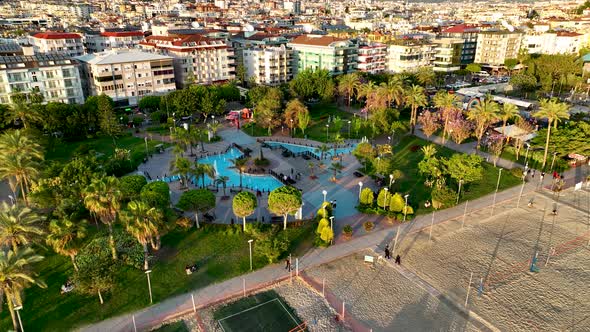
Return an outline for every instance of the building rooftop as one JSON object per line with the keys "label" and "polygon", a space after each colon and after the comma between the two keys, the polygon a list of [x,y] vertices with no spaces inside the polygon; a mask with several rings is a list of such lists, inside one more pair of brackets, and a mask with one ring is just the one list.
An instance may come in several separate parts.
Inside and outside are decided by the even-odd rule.
{"label": "building rooftop", "polygon": [[141,31],[105,31],[100,33],[101,36],[106,37],[130,37],[134,36],[143,37],[144,35],[145,34]]}
{"label": "building rooftop", "polygon": [[145,52],[134,50],[114,50],[112,51],[102,52],[80,56],[75,58],[79,61],[95,65],[100,65],[124,63],[141,62],[145,61],[164,60],[172,59],[172,57],[160,55],[153,53]]}
{"label": "building rooftop", "polygon": [[59,54],[36,54],[38,55],[25,56],[21,55],[13,56],[0,56],[0,70],[22,68],[35,68],[52,66],[73,64],[77,63],[68,56]]}
{"label": "building rooftop", "polygon": [[52,32],[51,32],[44,32],[40,33],[37,33],[33,35],[34,38],[43,39],[79,39],[83,38],[79,34],[75,33]]}
{"label": "building rooftop", "polygon": [[478,32],[479,28],[475,26],[464,24],[460,24],[442,30],[441,32],[444,33],[459,33]]}
{"label": "building rooftop", "polygon": [[335,42],[347,41],[346,39],[342,39],[330,36],[321,35],[301,35],[291,40],[290,44],[312,45],[313,46],[329,46]]}

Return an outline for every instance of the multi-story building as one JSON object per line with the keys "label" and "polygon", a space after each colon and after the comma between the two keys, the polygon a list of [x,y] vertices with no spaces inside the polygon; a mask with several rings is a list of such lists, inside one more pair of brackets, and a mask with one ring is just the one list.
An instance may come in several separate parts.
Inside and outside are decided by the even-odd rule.
{"label": "multi-story building", "polygon": [[261,32],[242,32],[231,37],[231,46],[235,54],[235,66],[244,65],[243,52],[246,49],[257,49],[269,47],[276,47],[288,44],[288,39],[284,36],[269,34]]}
{"label": "multi-story building", "polygon": [[583,35],[575,32],[560,31],[558,32],[554,32],[532,33],[528,34],[523,37],[522,47],[526,48],[529,54],[577,54],[583,44]]}
{"label": "multi-story building", "polygon": [[84,103],[84,97],[78,68],[78,63],[74,60],[66,56],[57,54],[39,54],[35,55],[23,56],[21,55],[0,57],[0,104],[6,104],[11,102],[10,95],[15,92],[28,92],[34,89],[38,89],[42,94],[45,102]]}
{"label": "multi-story building", "polygon": [[125,49],[136,48],[141,40],[145,39],[142,31],[103,31],[95,35],[91,33],[86,34],[84,45],[85,44],[87,53],[103,52],[104,51],[114,49]]}
{"label": "multi-story building", "polygon": [[379,43],[370,43],[368,44],[359,46],[358,51],[358,70],[362,72],[366,72],[375,74],[384,71],[386,67],[385,65],[387,56],[387,45]]}
{"label": "multi-story building", "polygon": [[160,36],[150,36],[140,43],[140,47],[145,50],[156,52],[170,56],[174,59],[174,65],[176,72],[176,83],[179,88],[183,87],[191,72],[195,83],[200,84],[209,84],[228,81],[235,77],[234,68],[233,52],[226,44],[223,40],[208,38],[199,34],[192,34],[190,35]]}
{"label": "multi-story building", "polygon": [[274,86],[289,82],[293,77],[293,63],[292,50],[288,49],[284,44],[280,46],[261,48],[253,47],[243,50],[243,60],[246,77],[246,80],[252,80],[257,84],[261,84]]}
{"label": "multi-story building", "polygon": [[35,53],[58,53],[72,57],[79,56],[84,54],[84,47],[82,37],[81,35],[74,33],[48,32],[43,32],[41,33],[37,33],[29,37],[29,42],[33,47]]}
{"label": "multi-story building", "polygon": [[358,51],[358,45],[347,39],[341,39],[330,36],[314,35],[301,35],[290,41],[287,46],[294,50],[295,74],[306,69],[323,69],[328,70],[331,75],[336,75],[354,72],[357,70]]}
{"label": "multi-story building", "polygon": [[459,38],[441,38],[431,41],[433,42],[435,51],[433,65],[433,70],[440,72],[452,72],[461,69],[461,64],[462,49],[464,44],[464,40]]}
{"label": "multi-story building", "polygon": [[492,66],[503,66],[506,59],[517,59],[520,48],[522,35],[520,32],[508,31],[483,31],[478,34],[477,48],[474,62],[481,64]]}
{"label": "multi-story building", "polygon": [[479,31],[479,27],[464,24],[460,24],[449,28],[443,29],[441,32],[441,37],[455,38],[459,38],[464,41],[462,49],[461,58],[461,64],[464,65],[469,64],[474,62],[477,45],[477,39]]}
{"label": "multi-story building", "polygon": [[105,52],[84,55],[76,58],[81,62],[81,74],[85,95],[90,96],[105,94],[112,98],[118,106],[136,105],[143,96],[163,94],[176,89],[173,61],[172,57],[135,50],[113,50]]}
{"label": "multi-story building", "polygon": [[432,62],[434,59],[435,50],[434,46],[430,41],[422,39],[396,39],[395,41],[391,41],[387,49],[387,56],[386,67],[387,71],[395,73],[406,72],[415,72],[418,68],[432,66]]}

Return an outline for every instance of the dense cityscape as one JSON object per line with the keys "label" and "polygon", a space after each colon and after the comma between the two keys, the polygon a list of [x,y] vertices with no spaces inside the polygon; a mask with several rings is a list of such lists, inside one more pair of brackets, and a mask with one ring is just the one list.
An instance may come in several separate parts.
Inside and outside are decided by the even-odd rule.
{"label": "dense cityscape", "polygon": [[319,1],[296,0],[254,1],[0,0],[0,274],[0,330],[21,331],[436,331],[581,331],[590,329],[590,124],[590,1]]}

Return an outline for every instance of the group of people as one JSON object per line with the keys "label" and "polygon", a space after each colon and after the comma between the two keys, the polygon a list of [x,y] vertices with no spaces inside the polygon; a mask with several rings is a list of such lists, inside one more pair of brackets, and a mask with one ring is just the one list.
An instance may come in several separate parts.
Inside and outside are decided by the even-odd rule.
{"label": "group of people", "polygon": [[[387,259],[391,259],[391,253],[389,247],[389,245],[386,245],[385,248],[385,258]],[[401,265],[401,257],[398,253],[395,258],[395,264],[400,265]]]}

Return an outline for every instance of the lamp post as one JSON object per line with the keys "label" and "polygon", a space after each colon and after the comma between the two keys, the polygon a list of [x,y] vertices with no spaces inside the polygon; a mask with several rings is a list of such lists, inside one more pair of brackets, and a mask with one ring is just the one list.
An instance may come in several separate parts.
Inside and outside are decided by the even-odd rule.
{"label": "lamp post", "polygon": [[333,237],[334,239],[333,233],[334,235],[333,228],[333,224],[334,216],[331,216],[329,217],[330,221],[330,225],[332,233],[332,236],[331,243],[333,243]]}
{"label": "lamp post", "polygon": [[391,146],[392,144],[392,137],[390,136],[388,136],[389,145]]}
{"label": "lamp post", "polygon": [[457,193],[456,204],[458,204],[460,195],[461,188],[463,181],[463,179],[460,179],[459,182],[458,192]]}
{"label": "lamp post", "polygon": [[148,142],[148,140],[147,135],[144,139],[145,143],[146,153],[146,157],[149,157]]}
{"label": "lamp post", "polygon": [[383,189],[385,192],[384,203],[383,201],[384,207],[383,205],[384,210],[387,210],[387,202],[388,188],[383,188]]}
{"label": "lamp post", "polygon": [[293,119],[290,119],[290,123],[291,137],[295,136],[293,134],[293,128],[294,130],[293,123]]}
{"label": "lamp post", "polygon": [[350,140],[351,134],[351,120],[348,120],[348,137]]}
{"label": "lamp post", "polygon": [[251,272],[253,270],[252,255],[252,245],[253,239],[249,239],[251,240],[248,240],[249,248],[250,267]]}
{"label": "lamp post", "polygon": [[405,200],[404,211],[403,210],[404,214],[403,221],[404,222],[406,221],[407,209],[408,200],[409,194],[407,194],[404,196]]}
{"label": "lamp post", "polygon": [[496,202],[496,198],[499,187],[502,171],[504,169],[500,168],[499,167],[499,171],[496,188],[494,193],[493,202],[491,213],[490,217],[491,216],[493,216],[494,211]]}
{"label": "lamp post", "polygon": [[150,303],[153,303],[152,292],[151,286],[150,273],[153,271],[151,270],[146,270],[145,273],[147,276],[148,286],[150,301]]}
{"label": "lamp post", "polygon": [[525,160],[525,170],[528,166],[528,157],[530,146],[530,144],[528,143],[526,143],[526,147]]}
{"label": "lamp post", "polygon": [[15,199],[13,195],[8,195],[8,197],[11,203],[11,205],[15,205]]}
{"label": "lamp post", "polygon": [[328,142],[329,138],[329,124],[326,124],[326,142]]}
{"label": "lamp post", "polygon": [[175,116],[175,112],[173,112],[172,116],[173,114],[173,121],[174,129],[176,127]]}
{"label": "lamp post", "polygon": [[211,115],[212,119],[212,122],[215,123],[215,115]]}
{"label": "lamp post", "polygon": [[359,200],[360,202],[361,195],[363,184],[360,180],[358,183],[359,187]]}
{"label": "lamp post", "polygon": [[325,190],[322,191],[323,197],[323,201],[325,204],[326,200],[327,191]]}
{"label": "lamp post", "polygon": [[24,330],[20,314],[19,312],[23,309],[23,306],[21,304],[20,306],[16,306],[13,308],[17,315],[19,326],[21,332],[24,332]]}
{"label": "lamp post", "polygon": [[549,172],[553,173],[554,165],[555,160],[557,152],[555,152],[554,151],[553,156],[550,169],[551,171]]}
{"label": "lamp post", "polygon": [[380,162],[381,158],[379,156],[376,158],[377,162],[377,174],[379,174],[379,170]]}
{"label": "lamp post", "polygon": [[389,182],[389,188],[391,189],[392,184],[395,182],[393,174],[390,174],[389,177],[390,181]]}

